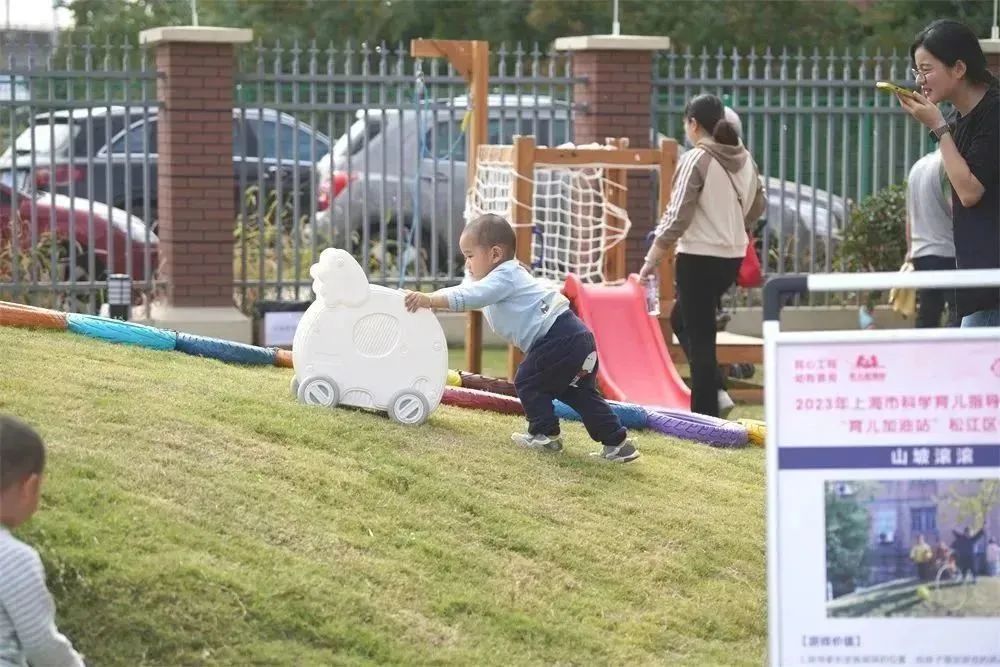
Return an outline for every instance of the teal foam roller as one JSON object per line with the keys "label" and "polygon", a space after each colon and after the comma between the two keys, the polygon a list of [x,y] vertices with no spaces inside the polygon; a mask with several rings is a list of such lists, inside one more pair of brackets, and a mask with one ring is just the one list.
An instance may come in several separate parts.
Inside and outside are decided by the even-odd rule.
{"label": "teal foam roller", "polygon": [[133,345],[156,350],[174,350],[177,338],[176,332],[124,321],[83,314],[69,313],[67,317],[67,327],[69,331],[90,337],[116,343]]}
{"label": "teal foam roller", "polygon": [[276,349],[256,346],[220,339],[184,333],[177,333],[176,350],[191,355],[210,358],[229,363],[256,365],[273,365],[276,354]]}

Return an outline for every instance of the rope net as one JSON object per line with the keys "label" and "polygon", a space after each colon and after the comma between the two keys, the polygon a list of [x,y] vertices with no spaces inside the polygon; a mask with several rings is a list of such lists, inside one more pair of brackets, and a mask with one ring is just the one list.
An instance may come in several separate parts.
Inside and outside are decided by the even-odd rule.
{"label": "rope net", "polygon": [[[574,273],[584,282],[596,283],[607,282],[608,278],[605,274],[605,257],[610,249],[625,240],[631,225],[627,210],[612,201],[625,201],[626,186],[607,179],[606,168],[599,164],[582,165],[535,165],[533,177],[533,202],[519,205],[531,208],[532,248],[532,267],[537,278],[561,284],[569,273]],[[496,214],[511,222],[513,227],[524,226],[514,223],[516,169],[509,159],[511,151],[503,146],[482,146],[479,151],[475,180],[467,195],[465,217],[467,222],[483,214]]]}

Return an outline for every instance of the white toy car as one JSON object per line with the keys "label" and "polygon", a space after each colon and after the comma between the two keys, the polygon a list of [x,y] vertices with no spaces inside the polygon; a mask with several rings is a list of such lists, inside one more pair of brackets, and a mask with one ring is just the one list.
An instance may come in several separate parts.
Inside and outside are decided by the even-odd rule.
{"label": "white toy car", "polygon": [[405,309],[403,291],[370,284],[361,266],[349,253],[341,249],[328,248],[322,252],[318,262],[309,269],[316,298],[299,321],[293,340],[292,356],[295,375],[292,381],[292,392],[302,403],[327,407],[342,405],[386,411],[394,421],[409,425],[422,424],[439,405],[446,385],[448,369],[448,349],[443,329],[432,311],[424,308],[412,314]]}

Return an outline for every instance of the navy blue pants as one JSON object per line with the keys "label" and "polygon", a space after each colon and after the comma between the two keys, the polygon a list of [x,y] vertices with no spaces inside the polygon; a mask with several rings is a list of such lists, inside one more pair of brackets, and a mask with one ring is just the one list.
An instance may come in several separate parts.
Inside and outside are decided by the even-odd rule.
{"label": "navy blue pants", "polygon": [[619,419],[598,391],[596,385],[597,364],[584,377],[578,377],[589,355],[597,352],[594,336],[573,311],[567,311],[558,317],[546,334],[532,345],[519,367],[515,377],[515,387],[528,419],[529,432],[534,435],[556,436],[560,433],[559,422],[554,413],[552,401],[557,398],[571,407],[580,415],[591,438],[607,446],[617,446],[623,442],[627,434]]}

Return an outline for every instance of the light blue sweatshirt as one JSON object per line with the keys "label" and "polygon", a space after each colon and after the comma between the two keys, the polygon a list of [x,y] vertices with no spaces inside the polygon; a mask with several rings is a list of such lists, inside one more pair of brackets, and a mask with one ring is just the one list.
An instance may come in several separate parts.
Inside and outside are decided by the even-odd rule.
{"label": "light blue sweatshirt", "polygon": [[558,291],[542,286],[515,258],[497,265],[490,273],[480,280],[444,289],[439,292],[447,297],[450,311],[464,311],[481,309],[488,324],[494,332],[526,353],[534,342],[546,334],[555,320],[569,308],[569,300]]}

